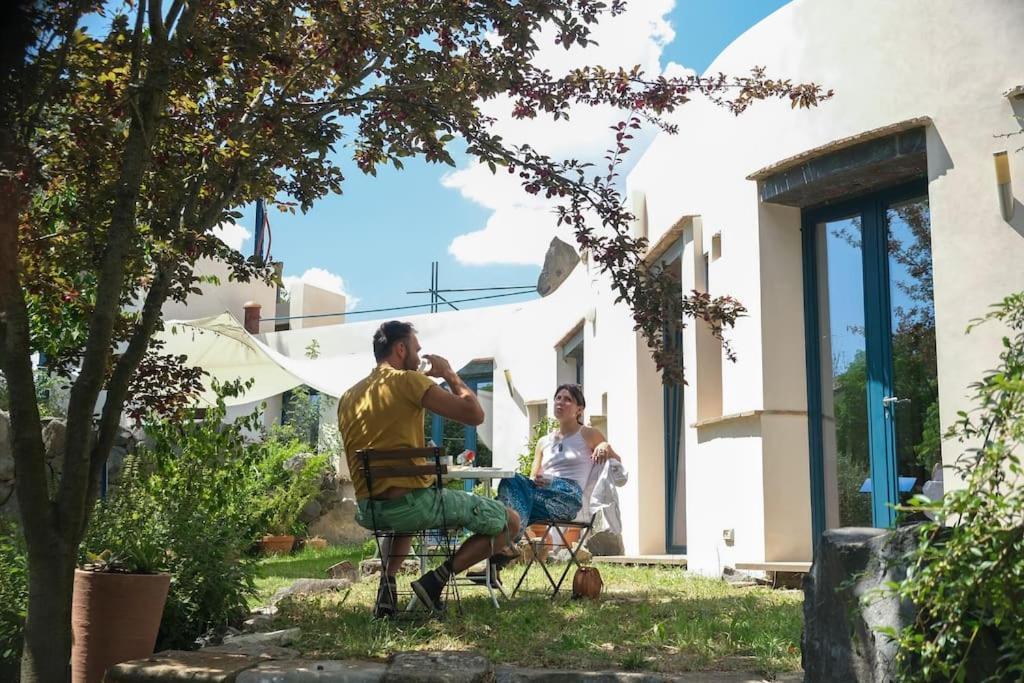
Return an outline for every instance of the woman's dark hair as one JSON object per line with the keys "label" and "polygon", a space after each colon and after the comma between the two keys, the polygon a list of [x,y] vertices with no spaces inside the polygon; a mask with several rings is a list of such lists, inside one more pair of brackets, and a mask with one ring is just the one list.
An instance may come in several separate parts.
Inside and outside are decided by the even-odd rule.
{"label": "woman's dark hair", "polygon": [[[560,391],[564,390],[568,392],[576,404],[584,408],[586,407],[586,403],[581,385],[572,383],[566,383],[558,386],[554,394],[555,397]],[[577,416],[577,421],[583,425],[582,416]]]}
{"label": "woman's dark hair", "polygon": [[373,339],[373,349],[375,358],[378,363],[389,357],[395,344],[406,339],[416,331],[411,323],[393,320],[381,324],[374,334]]}

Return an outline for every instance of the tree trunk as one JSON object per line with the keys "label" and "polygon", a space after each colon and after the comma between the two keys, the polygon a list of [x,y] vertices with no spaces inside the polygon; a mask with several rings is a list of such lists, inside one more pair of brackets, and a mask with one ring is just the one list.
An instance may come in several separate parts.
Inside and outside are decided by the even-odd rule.
{"label": "tree trunk", "polygon": [[30,554],[28,615],[24,631],[24,648],[21,663],[21,683],[64,683],[70,680],[71,633],[70,627],[75,553],[56,540],[43,550]]}

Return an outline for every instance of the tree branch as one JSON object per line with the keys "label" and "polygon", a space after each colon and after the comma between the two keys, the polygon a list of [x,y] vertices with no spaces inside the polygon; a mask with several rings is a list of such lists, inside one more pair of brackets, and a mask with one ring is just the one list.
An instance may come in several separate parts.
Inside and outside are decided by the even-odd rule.
{"label": "tree branch", "polygon": [[85,509],[81,526],[73,540],[77,542],[85,531],[92,507],[97,497],[100,475],[108,457],[119,429],[122,412],[131,379],[146,353],[151,338],[161,318],[161,311],[170,290],[173,268],[167,264],[160,264],[145,300],[139,322],[129,341],[125,352],[119,357],[107,386],[107,396],[99,422],[97,437],[90,456],[89,475]]}
{"label": "tree branch", "polygon": [[[106,247],[98,271],[95,305],[90,321],[79,375],[72,386],[69,399],[65,450],[60,495],[60,516],[57,522],[66,537],[71,538],[78,534],[88,490],[89,452],[95,406],[104,382],[113,341],[114,327],[119,315],[126,260],[137,232],[137,209],[142,183],[149,166],[158,128],[161,124],[169,88],[171,51],[166,42],[154,39],[151,61],[138,95],[139,109],[132,117],[122,156],[123,162],[115,187]],[[196,11],[191,5],[183,15],[174,41],[175,46],[187,39]],[[162,24],[157,28],[155,22],[160,22],[160,0],[150,0],[150,21],[155,30],[162,30]]]}

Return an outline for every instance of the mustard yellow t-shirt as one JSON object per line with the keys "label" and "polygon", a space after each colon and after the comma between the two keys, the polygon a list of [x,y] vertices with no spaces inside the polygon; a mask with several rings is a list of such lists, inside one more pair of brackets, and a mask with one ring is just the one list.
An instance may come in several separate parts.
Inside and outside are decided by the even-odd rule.
{"label": "mustard yellow t-shirt", "polygon": [[[349,389],[340,399],[338,409],[338,424],[344,444],[346,456],[357,498],[364,499],[369,495],[357,452],[364,449],[424,448],[424,411],[421,398],[435,382],[420,372],[397,370],[386,364],[377,366],[368,376]],[[430,476],[391,477],[381,482],[374,481],[374,496],[391,487],[424,488],[432,486],[433,480]],[[411,459],[409,464],[427,464],[423,458]],[[394,460],[395,465],[403,464]]]}

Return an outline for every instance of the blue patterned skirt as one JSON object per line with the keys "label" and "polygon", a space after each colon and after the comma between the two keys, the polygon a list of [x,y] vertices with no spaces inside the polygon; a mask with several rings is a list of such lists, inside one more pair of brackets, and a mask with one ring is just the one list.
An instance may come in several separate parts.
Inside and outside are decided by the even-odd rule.
{"label": "blue patterned skirt", "polygon": [[514,478],[502,479],[499,485],[497,499],[519,514],[522,531],[530,524],[540,520],[554,520],[569,521],[575,519],[582,506],[582,490],[579,484],[570,479],[554,478],[545,486],[540,486],[530,478],[517,473]]}

